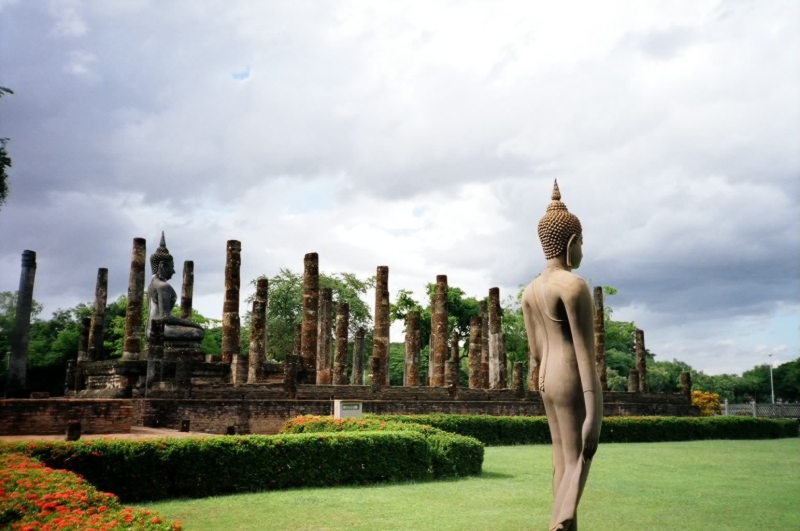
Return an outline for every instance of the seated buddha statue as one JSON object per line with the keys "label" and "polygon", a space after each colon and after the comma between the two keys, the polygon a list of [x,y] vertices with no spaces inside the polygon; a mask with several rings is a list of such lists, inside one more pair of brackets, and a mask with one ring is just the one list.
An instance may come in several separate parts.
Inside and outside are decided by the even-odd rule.
{"label": "seated buddha statue", "polygon": [[151,282],[148,288],[149,310],[146,331],[149,340],[151,336],[151,323],[153,319],[163,319],[165,324],[164,328],[165,354],[169,351],[170,343],[183,343],[182,347],[201,352],[200,343],[204,336],[204,329],[199,325],[189,320],[179,318],[172,315],[172,311],[177,301],[177,294],[168,281],[172,278],[175,272],[174,261],[165,244],[165,237],[162,231],[159,248],[150,256],[150,263],[153,274]]}

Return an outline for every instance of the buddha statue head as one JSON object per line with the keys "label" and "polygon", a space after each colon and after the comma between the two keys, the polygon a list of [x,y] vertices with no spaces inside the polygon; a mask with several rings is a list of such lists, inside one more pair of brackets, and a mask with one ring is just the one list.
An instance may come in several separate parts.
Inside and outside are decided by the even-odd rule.
{"label": "buddha statue head", "polygon": [[561,193],[555,181],[551,197],[552,201],[548,207],[546,213],[538,223],[538,233],[546,259],[550,259],[563,256],[568,267],[578,269],[582,258],[582,228],[579,219],[567,210],[566,206],[561,200]]}
{"label": "buddha statue head", "polygon": [[150,263],[153,274],[163,281],[168,281],[175,274],[174,264],[174,260],[166,246],[164,233],[162,230],[162,234],[159,247],[157,249],[150,257]]}

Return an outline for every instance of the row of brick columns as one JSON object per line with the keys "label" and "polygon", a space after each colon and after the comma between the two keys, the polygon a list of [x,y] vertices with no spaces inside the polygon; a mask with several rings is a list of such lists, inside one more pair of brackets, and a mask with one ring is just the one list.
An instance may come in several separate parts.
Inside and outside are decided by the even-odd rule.
{"label": "row of brick columns", "polygon": [[[302,323],[297,326],[293,356],[297,381],[304,383],[346,385],[349,308],[346,303],[337,304],[334,328],[332,290],[319,288],[319,261],[317,253],[309,253],[304,258]],[[504,389],[508,387],[505,338],[501,328],[499,287],[489,289],[488,303],[479,301],[479,315],[471,320],[468,371],[469,387],[475,389]],[[373,385],[389,385],[389,267],[379,265],[377,272],[372,360],[366,368],[364,355],[366,330],[360,327],[355,334],[350,385],[363,385],[366,369],[373,374]],[[459,361],[459,339],[456,333],[448,339],[447,275],[438,275],[433,296],[428,384],[432,386],[458,385]],[[26,250],[23,254],[17,312],[9,368],[8,390],[9,396],[26,389],[27,346],[37,254]],[[241,242],[230,239],[227,243],[222,329],[222,362],[239,364],[240,340],[239,300],[241,284]],[[134,238],[129,276],[123,360],[137,360],[141,355],[143,326],[142,320],[146,261],[146,241],[142,238]],[[79,376],[81,362],[104,360],[103,330],[108,294],[108,270],[100,267],[97,274],[92,316],[81,321],[77,372]],[[252,310],[251,337],[246,375],[239,376],[240,381],[256,382],[264,376],[267,346],[268,280],[262,277],[257,282]],[[420,386],[420,314],[409,311],[406,333],[403,386]],[[595,360],[602,388],[608,390],[605,353],[604,306],[602,286],[594,288],[594,320]],[[643,330],[636,329],[635,334],[635,367],[628,375],[628,392],[648,393],[646,351]],[[194,282],[194,263],[186,260],[183,269],[180,312],[183,319],[191,319]],[[539,366],[531,360],[528,373],[529,389],[538,390]],[[690,373],[681,373],[682,393],[689,395],[691,391]],[[517,388],[518,379],[516,363],[512,370],[512,388]],[[151,343],[150,358],[162,347]],[[335,343],[332,333],[335,327]]]}

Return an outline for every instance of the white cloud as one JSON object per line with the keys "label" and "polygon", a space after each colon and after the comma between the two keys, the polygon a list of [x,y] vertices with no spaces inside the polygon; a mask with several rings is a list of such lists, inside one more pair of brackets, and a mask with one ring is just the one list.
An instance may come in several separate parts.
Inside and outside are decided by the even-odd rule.
{"label": "white cloud", "polygon": [[86,35],[89,30],[88,26],[84,19],[79,12],[83,8],[83,3],[79,0],[51,0],[50,5],[50,14],[56,19],[51,31],[51,34],[57,37],[81,37]]}
{"label": "white cloud", "polygon": [[[0,212],[1,278],[16,278],[20,250],[31,247],[77,275],[62,277],[42,266],[36,297],[63,303],[71,285],[86,281],[74,300],[89,300],[96,266],[119,271],[116,290],[123,292],[131,237],[143,236],[153,243],[163,228],[175,258],[197,262],[197,304],[210,314],[220,313],[225,239],[242,239],[244,280],[285,267],[299,269],[305,252],[319,251],[322,270],[374,274],[376,265],[390,265],[390,288],[421,291],[438,274],[449,274],[451,283],[479,296],[496,284],[507,294],[539,272],[542,260],[535,228],[547,204],[553,178],[559,179],[567,206],[583,220],[587,253],[580,275],[619,288],[619,313],[644,324],[655,352],[708,353],[697,363],[710,370],[747,365],[759,346],[797,352],[796,327],[781,317],[768,333],[754,327],[749,337],[735,335],[746,319],[770,323],[786,312],[800,322],[797,309],[800,181],[800,70],[800,6],[790,1],[755,4],[710,1],[621,4],[570,2],[332,4],[189,1],[166,3],[130,2],[53,2],[49,17],[23,3],[0,3],[4,16],[17,22],[6,70],[15,95],[0,102],[14,163],[9,204]],[[65,38],[79,40],[64,66]],[[62,242],[79,242],[87,248],[80,258]],[[231,76],[249,72],[246,84]]]}

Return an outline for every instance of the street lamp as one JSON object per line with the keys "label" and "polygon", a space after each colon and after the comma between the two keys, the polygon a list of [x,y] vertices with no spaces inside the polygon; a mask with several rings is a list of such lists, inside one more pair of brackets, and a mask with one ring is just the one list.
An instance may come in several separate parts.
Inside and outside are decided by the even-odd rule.
{"label": "street lamp", "polygon": [[772,367],[773,369],[771,357],[772,359],[773,354],[771,353],[768,355],[770,359],[769,365],[770,379],[771,389],[772,403],[774,406],[775,402],[774,386],[773,379]]}

